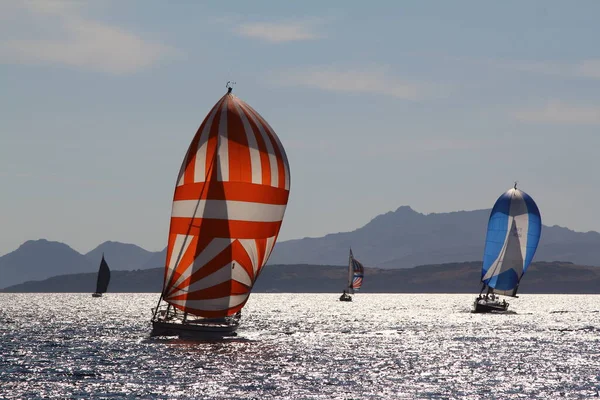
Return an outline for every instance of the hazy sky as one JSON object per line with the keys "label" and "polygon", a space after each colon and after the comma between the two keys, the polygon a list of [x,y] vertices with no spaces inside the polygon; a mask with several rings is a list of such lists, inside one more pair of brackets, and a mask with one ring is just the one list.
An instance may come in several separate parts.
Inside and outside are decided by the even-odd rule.
{"label": "hazy sky", "polygon": [[58,3],[41,1],[0,1],[0,255],[13,250],[25,240],[41,238],[62,241],[85,253],[106,239],[134,243],[150,250],[161,250],[166,244],[173,189],[183,156],[195,132],[212,105],[225,93],[225,82],[235,79],[234,93],[260,112],[276,130],[287,151],[292,173],[291,195],[280,240],[356,229],[377,215],[407,204],[424,213],[487,208],[515,181],[538,202],[544,224],[567,226],[579,231],[600,230],[600,179],[597,172],[600,122],[600,2],[596,1],[440,1],[309,1],[293,2],[99,1]]}

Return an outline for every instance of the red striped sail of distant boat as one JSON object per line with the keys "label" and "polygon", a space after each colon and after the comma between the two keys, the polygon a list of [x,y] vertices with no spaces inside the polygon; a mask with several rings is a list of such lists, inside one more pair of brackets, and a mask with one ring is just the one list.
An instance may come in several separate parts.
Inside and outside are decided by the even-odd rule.
{"label": "red striped sail of distant boat", "polygon": [[284,147],[271,127],[262,116],[246,103],[234,95],[228,84],[228,91],[214,106],[200,126],[189,147],[178,176],[173,200],[165,268],[162,298],[173,307],[186,313],[206,318],[226,317],[236,314],[246,303],[256,280],[272,251],[281,227],[290,191],[290,170]]}
{"label": "red striped sail of distant boat", "polygon": [[362,264],[351,256],[352,268],[353,272],[352,277],[352,281],[351,286],[352,290],[358,290],[361,288],[363,280],[364,274],[364,268]]}
{"label": "red striped sail of distant boat", "polygon": [[339,299],[341,301],[352,301],[352,297],[351,294],[360,289],[362,285],[364,276],[364,268],[362,264],[354,258],[351,248],[349,252],[348,271],[348,278],[347,285]]}
{"label": "red striped sail of distant boat", "polygon": [[352,291],[360,289],[362,285],[364,274],[364,268],[362,264],[357,260],[353,257],[352,250],[350,250],[350,261],[349,265],[350,277],[350,282],[349,286]]}

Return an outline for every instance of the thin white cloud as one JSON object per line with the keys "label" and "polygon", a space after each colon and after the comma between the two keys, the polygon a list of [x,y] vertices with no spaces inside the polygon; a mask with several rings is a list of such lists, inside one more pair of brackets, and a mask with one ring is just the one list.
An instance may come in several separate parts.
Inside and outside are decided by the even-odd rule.
{"label": "thin white cloud", "polygon": [[47,1],[9,2],[0,7],[0,13],[6,13],[12,17],[11,21],[0,27],[0,63],[39,65],[63,65],[116,74],[125,74],[150,66],[165,58],[177,54],[176,50],[161,44],[147,41],[135,34],[118,27],[94,20],[83,16],[81,6],[86,4],[69,2]]}
{"label": "thin white cloud", "polygon": [[496,66],[517,71],[526,72],[537,74],[552,75],[575,78],[583,78],[600,79],[600,59],[589,59],[570,63],[564,62],[538,61],[488,61]]}
{"label": "thin white cloud", "polygon": [[314,40],[323,37],[316,32],[315,21],[292,21],[290,22],[266,22],[244,23],[240,24],[236,29],[237,33],[243,36],[263,40],[272,43],[280,43],[294,41]]}
{"label": "thin white cloud", "polygon": [[274,75],[270,78],[274,83],[285,86],[304,86],[328,91],[354,93],[362,93],[386,95],[407,100],[417,100],[445,95],[449,88],[444,85],[437,85],[400,79],[389,72],[389,68],[378,66],[373,67],[344,69],[331,67],[312,67],[288,70]]}
{"label": "thin white cloud", "polygon": [[460,152],[476,150],[496,145],[496,141],[488,139],[442,138],[431,137],[429,138],[404,138],[382,139],[378,140],[376,144],[371,143],[351,144],[346,143],[347,147],[340,147],[339,143],[334,139],[321,138],[317,140],[299,140],[295,139],[287,140],[285,144],[288,151],[293,152],[327,155],[327,156],[347,154],[350,148],[350,152],[356,151],[361,153],[361,157],[377,158],[391,156],[389,157],[397,158],[399,154],[406,156],[419,154],[421,156],[429,154],[439,154],[453,152]]}
{"label": "thin white cloud", "polygon": [[575,73],[579,76],[585,77],[589,78],[600,79],[600,59],[589,59],[591,60],[586,60],[578,64],[575,69]]}
{"label": "thin white cloud", "polygon": [[550,101],[542,108],[526,110],[521,110],[514,113],[515,118],[520,121],[530,123],[553,124],[578,125],[600,125],[600,107],[596,106],[585,106],[568,104],[558,101]]}
{"label": "thin white cloud", "polygon": [[422,156],[454,152],[460,152],[471,151],[489,147],[495,144],[495,141],[487,139],[442,138],[414,138],[410,139],[398,139],[382,144],[374,144],[370,143],[363,147],[363,154],[374,158],[385,156],[397,157],[399,154],[410,155],[418,154]]}

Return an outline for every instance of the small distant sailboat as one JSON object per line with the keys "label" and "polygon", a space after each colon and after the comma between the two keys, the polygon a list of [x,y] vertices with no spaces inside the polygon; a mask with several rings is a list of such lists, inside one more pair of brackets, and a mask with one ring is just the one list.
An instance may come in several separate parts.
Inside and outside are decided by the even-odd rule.
{"label": "small distant sailboat", "polygon": [[504,311],[508,309],[509,303],[504,300],[500,301],[498,295],[515,297],[521,280],[533,259],[541,234],[541,218],[539,210],[533,199],[527,194],[517,188],[516,185],[499,197],[491,212],[488,224],[481,279],[483,285],[479,296],[475,299],[473,312],[480,313]]}
{"label": "small distant sailboat", "polygon": [[240,322],[241,311],[249,297],[253,286],[275,245],[288,200],[290,187],[290,171],[284,148],[272,128],[254,109],[231,93],[232,89],[228,81],[227,92],[214,106],[202,123],[191,143],[183,162],[176,185],[173,202],[162,293],[151,320],[153,327],[152,336],[185,336],[196,338],[234,336]]}
{"label": "small distant sailboat", "polygon": [[357,260],[353,257],[353,254],[351,248],[349,254],[348,274],[348,278],[347,289],[345,289],[339,299],[341,301],[352,301],[351,293],[353,295],[355,291],[359,290],[362,285],[364,276],[364,268],[362,264]]}
{"label": "small distant sailboat", "polygon": [[102,294],[107,292],[107,289],[110,281],[111,273],[108,265],[105,259],[103,253],[99,269],[97,279],[97,284],[95,293],[92,294],[92,297],[102,297]]}

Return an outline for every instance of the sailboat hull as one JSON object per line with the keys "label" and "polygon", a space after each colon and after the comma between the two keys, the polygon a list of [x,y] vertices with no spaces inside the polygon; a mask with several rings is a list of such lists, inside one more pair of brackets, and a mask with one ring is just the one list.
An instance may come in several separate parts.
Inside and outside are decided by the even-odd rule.
{"label": "sailboat hull", "polygon": [[156,321],[152,321],[153,327],[151,334],[151,336],[175,336],[198,339],[231,336],[235,336],[239,323],[192,323],[170,322],[158,320]]}
{"label": "sailboat hull", "polygon": [[474,304],[473,309],[473,313],[483,313],[500,312],[504,312],[508,310],[509,302],[501,302],[494,300],[476,298]]}
{"label": "sailboat hull", "polygon": [[340,296],[339,301],[347,302],[351,302],[352,301],[352,297],[349,295],[345,293]]}

